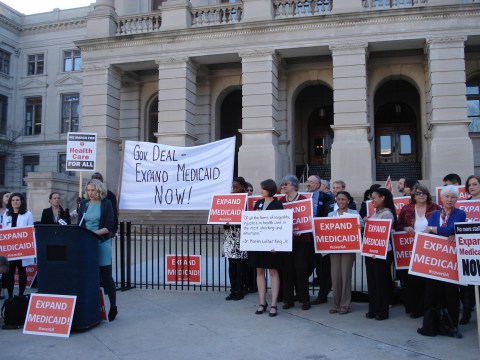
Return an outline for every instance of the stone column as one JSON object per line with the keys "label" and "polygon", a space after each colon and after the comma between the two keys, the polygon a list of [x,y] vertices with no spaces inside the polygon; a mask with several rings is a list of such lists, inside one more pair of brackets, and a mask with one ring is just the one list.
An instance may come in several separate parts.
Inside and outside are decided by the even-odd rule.
{"label": "stone column", "polygon": [[334,141],[332,147],[331,160],[332,166],[331,170],[332,180],[342,180],[346,182],[349,191],[357,196],[372,184],[372,152],[368,134],[370,127],[367,116],[367,76],[366,72],[367,44],[345,44],[329,46],[332,52],[333,64],[334,121],[332,128],[334,132]]}
{"label": "stone column", "polygon": [[105,37],[114,36],[116,32],[116,27],[115,20],[116,16],[114,4],[114,0],[97,0],[93,11],[88,14],[87,21],[87,37],[90,38]]}
{"label": "stone column", "polygon": [[[117,193],[119,174],[121,165],[119,128],[120,108],[121,73],[118,69],[111,65],[93,65],[85,64],[82,66],[83,74],[83,88],[81,100],[81,132],[89,132],[97,134],[97,155],[96,170],[102,173],[108,188],[114,192]],[[87,173],[85,177],[90,178],[91,173]]]}
{"label": "stone column", "polygon": [[185,29],[191,27],[192,21],[191,8],[192,6],[189,0],[168,0],[161,5],[162,14],[162,20],[161,31],[168,30],[172,30]]}
{"label": "stone column", "polygon": [[156,134],[159,143],[175,146],[194,146],[197,139],[195,128],[196,123],[195,119],[196,113],[196,79],[197,67],[192,61],[187,58],[167,58],[157,60],[159,75],[158,105],[159,115],[158,133]]}
{"label": "stone column", "polygon": [[266,20],[268,21],[273,19],[274,13],[273,2],[270,0],[249,0],[244,2],[243,22],[261,21]]}
{"label": "stone column", "polygon": [[428,66],[427,120],[427,137],[430,141],[430,145],[427,151],[429,158],[427,169],[427,175],[431,180],[431,187],[441,186],[443,177],[449,173],[458,173],[464,181],[474,171],[473,152],[473,146],[468,134],[468,124],[466,102],[466,83],[464,48],[466,37],[452,37],[446,38],[427,39],[426,47]]}
{"label": "stone column", "polygon": [[239,175],[245,177],[256,189],[262,180],[269,178],[279,180],[284,174],[280,173],[280,155],[278,151],[278,139],[281,133],[277,130],[278,124],[278,67],[281,60],[274,51],[255,51],[239,54],[242,59],[242,103],[243,107],[242,116],[242,129],[238,130],[242,133],[242,145],[239,150],[238,163],[238,169]]}

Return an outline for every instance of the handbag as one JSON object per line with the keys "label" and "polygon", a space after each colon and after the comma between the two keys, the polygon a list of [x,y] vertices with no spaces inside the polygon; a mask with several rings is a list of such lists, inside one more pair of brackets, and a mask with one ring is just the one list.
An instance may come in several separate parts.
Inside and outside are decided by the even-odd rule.
{"label": "handbag", "polygon": [[19,329],[24,325],[28,308],[30,297],[30,295],[21,295],[6,299],[1,309],[1,315],[4,322],[3,329]]}

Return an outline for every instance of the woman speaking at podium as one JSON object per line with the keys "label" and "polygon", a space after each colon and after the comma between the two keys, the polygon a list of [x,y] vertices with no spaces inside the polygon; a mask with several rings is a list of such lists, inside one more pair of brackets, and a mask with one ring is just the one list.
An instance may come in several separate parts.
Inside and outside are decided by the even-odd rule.
{"label": "woman speaking at podium", "polygon": [[80,202],[78,218],[79,220],[78,225],[85,227],[103,238],[99,243],[100,284],[103,286],[110,300],[110,309],[108,315],[109,321],[113,321],[118,313],[116,302],[116,290],[112,275],[112,243],[109,234],[113,232],[114,224],[114,219],[113,208],[110,200],[106,199],[107,189],[103,183],[95,179],[91,179],[86,183],[85,199]]}

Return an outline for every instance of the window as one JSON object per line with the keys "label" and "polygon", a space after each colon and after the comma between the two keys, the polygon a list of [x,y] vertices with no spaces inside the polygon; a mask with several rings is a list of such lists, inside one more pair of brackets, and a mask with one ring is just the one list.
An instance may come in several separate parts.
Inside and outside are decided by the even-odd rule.
{"label": "window", "polygon": [[6,96],[0,95],[0,134],[5,135],[6,133],[7,124],[8,104],[8,99]]}
{"label": "window", "polygon": [[5,185],[6,163],[6,158],[4,155],[0,155],[0,185]]}
{"label": "window", "polygon": [[81,60],[81,51],[79,50],[68,50],[63,52],[64,56],[63,57],[63,71],[65,72],[78,71],[80,70]]}
{"label": "window", "polygon": [[0,50],[0,72],[7,74],[9,74],[10,64],[10,58],[11,54],[1,49]]}
{"label": "window", "polygon": [[66,157],[67,159],[66,153],[59,153],[58,156],[57,172],[60,173],[64,173],[70,175],[68,176],[73,176],[75,175],[73,171],[66,171]]}
{"label": "window", "polygon": [[62,95],[62,123],[61,128],[62,126],[61,133],[73,132],[77,132],[79,125],[79,94],[78,93],[74,94],[66,94]]}
{"label": "window", "polygon": [[24,180],[27,176],[29,171],[30,172],[34,172],[38,171],[39,165],[39,155],[30,155],[26,156],[23,156],[23,167],[22,180],[23,186],[27,185],[25,180]]}
{"label": "window", "polygon": [[36,75],[43,74],[44,72],[44,54],[36,54],[34,55],[28,55],[28,75]]}
{"label": "window", "polygon": [[158,11],[159,6],[161,6],[161,4],[166,0],[152,0],[152,11]]}
{"label": "window", "polygon": [[468,119],[472,121],[469,126],[469,132],[480,132],[480,77],[477,77],[468,81],[467,82],[467,113]]}
{"label": "window", "polygon": [[42,117],[42,97],[31,97],[26,99],[25,125],[25,135],[37,135],[41,133]]}

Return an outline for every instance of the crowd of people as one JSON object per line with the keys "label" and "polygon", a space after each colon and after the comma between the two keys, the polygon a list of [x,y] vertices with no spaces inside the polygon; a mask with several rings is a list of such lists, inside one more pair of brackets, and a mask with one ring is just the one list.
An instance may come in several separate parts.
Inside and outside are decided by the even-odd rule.
{"label": "crowd of people", "polygon": [[[278,302],[283,301],[282,309],[290,309],[298,300],[302,310],[309,310],[312,306],[329,302],[328,295],[333,290],[332,304],[329,310],[331,314],[348,314],[352,309],[352,271],[356,257],[355,253],[315,254],[313,233],[292,234],[292,252],[260,251],[240,251],[240,225],[226,224],[224,239],[224,255],[228,258],[231,293],[225,300],[241,300],[247,291],[246,279],[249,269],[255,268],[259,302],[255,314],[262,314],[268,311],[270,317],[278,315]],[[332,183],[331,192],[329,182],[315,175],[307,177],[306,190],[311,193],[313,217],[337,217],[346,214],[359,216],[359,227],[363,228],[367,219],[390,219],[392,224],[392,231],[404,231],[413,236],[418,232],[430,233],[446,237],[448,242],[454,242],[454,223],[466,221],[466,212],[455,207],[459,194],[460,177],[454,173],[444,177],[440,198],[442,206],[435,203],[428,188],[417,180],[401,178],[397,183],[399,195],[409,197],[409,204],[405,205],[397,216],[392,191],[375,183],[367,190],[358,213],[355,201],[346,189],[346,183],[339,180]],[[475,303],[473,286],[462,286],[409,274],[407,270],[395,270],[391,241],[389,242],[386,259],[364,256],[368,293],[368,310],[365,315],[367,319],[385,320],[389,318],[389,309],[398,290],[394,284],[400,284],[401,298],[406,313],[413,319],[424,317],[422,327],[416,331],[425,336],[445,335],[461,338],[457,325],[469,323]],[[262,211],[283,209],[283,204],[307,198],[299,192],[299,179],[293,175],[286,175],[278,185],[271,178],[261,182],[260,187],[261,199],[255,203],[254,210]],[[480,177],[472,175],[465,182],[465,191],[471,199],[480,199]],[[233,179],[232,192],[241,193],[252,192],[251,185],[241,177]],[[309,277],[316,272],[316,276],[310,285],[319,285],[318,296],[311,302],[309,291]],[[268,310],[266,280],[267,270],[271,278],[271,306]],[[373,213],[367,215],[367,201],[373,206]],[[464,305],[460,319],[460,303]]]}

